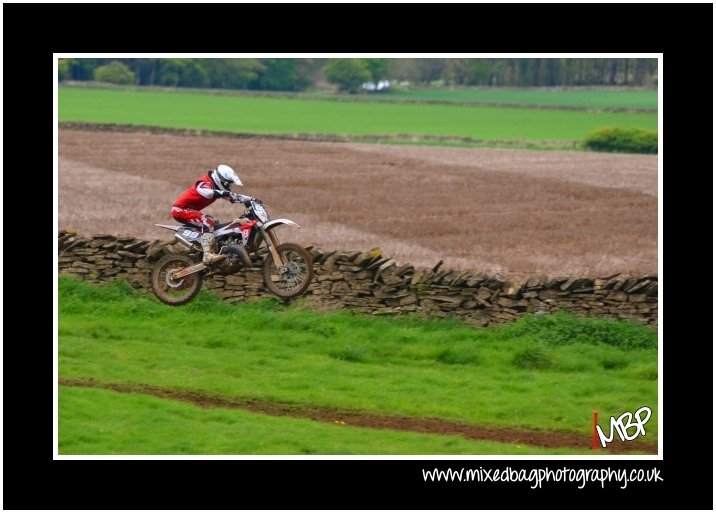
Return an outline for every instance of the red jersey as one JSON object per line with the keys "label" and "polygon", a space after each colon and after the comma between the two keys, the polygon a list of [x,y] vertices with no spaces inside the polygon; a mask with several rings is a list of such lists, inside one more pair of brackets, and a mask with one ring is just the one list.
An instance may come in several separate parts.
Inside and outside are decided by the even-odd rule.
{"label": "red jersey", "polygon": [[214,195],[214,190],[212,182],[208,175],[204,175],[196,181],[194,185],[190,187],[178,197],[172,206],[187,209],[201,210],[211,204],[217,199]]}

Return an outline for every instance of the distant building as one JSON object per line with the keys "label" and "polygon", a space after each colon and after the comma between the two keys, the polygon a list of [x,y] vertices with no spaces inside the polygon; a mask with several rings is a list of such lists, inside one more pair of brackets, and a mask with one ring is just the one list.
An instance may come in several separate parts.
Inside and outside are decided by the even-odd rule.
{"label": "distant building", "polygon": [[387,80],[381,80],[376,83],[374,82],[366,82],[361,85],[361,90],[371,92],[388,90],[390,87],[390,82]]}

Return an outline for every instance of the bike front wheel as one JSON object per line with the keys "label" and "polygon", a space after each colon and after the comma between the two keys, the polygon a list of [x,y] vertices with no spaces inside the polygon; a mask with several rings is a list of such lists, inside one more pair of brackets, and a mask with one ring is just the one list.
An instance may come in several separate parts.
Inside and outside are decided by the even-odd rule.
{"label": "bike front wheel", "polygon": [[312,257],[306,249],[295,243],[283,243],[276,247],[284,263],[283,267],[277,268],[271,255],[269,254],[263,266],[263,275],[266,286],[272,293],[281,298],[286,299],[294,298],[304,293],[312,281],[314,274]]}

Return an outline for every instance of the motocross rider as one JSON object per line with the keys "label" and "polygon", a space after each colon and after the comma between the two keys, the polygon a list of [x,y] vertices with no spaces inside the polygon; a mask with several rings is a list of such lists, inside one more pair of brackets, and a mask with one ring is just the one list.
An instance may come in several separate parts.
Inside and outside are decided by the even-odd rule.
{"label": "motocross rider", "polygon": [[223,260],[227,256],[217,254],[214,232],[216,221],[212,216],[204,214],[200,211],[219,198],[226,199],[233,203],[238,202],[261,201],[255,198],[230,191],[230,185],[244,186],[236,173],[230,166],[222,164],[198,179],[183,193],[174,202],[171,215],[176,220],[183,223],[201,227],[204,232],[199,239],[203,250],[203,262],[208,265]]}

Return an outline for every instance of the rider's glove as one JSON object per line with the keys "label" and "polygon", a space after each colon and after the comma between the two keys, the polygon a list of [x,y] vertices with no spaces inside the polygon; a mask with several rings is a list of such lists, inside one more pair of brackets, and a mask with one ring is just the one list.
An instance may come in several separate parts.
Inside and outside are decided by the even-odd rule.
{"label": "rider's glove", "polygon": [[241,200],[241,196],[238,194],[234,192],[229,192],[228,194],[230,202],[233,203],[239,202]]}
{"label": "rider's glove", "polygon": [[252,198],[252,201],[256,202],[260,204],[264,203],[261,201],[263,200],[261,200],[257,198]]}

